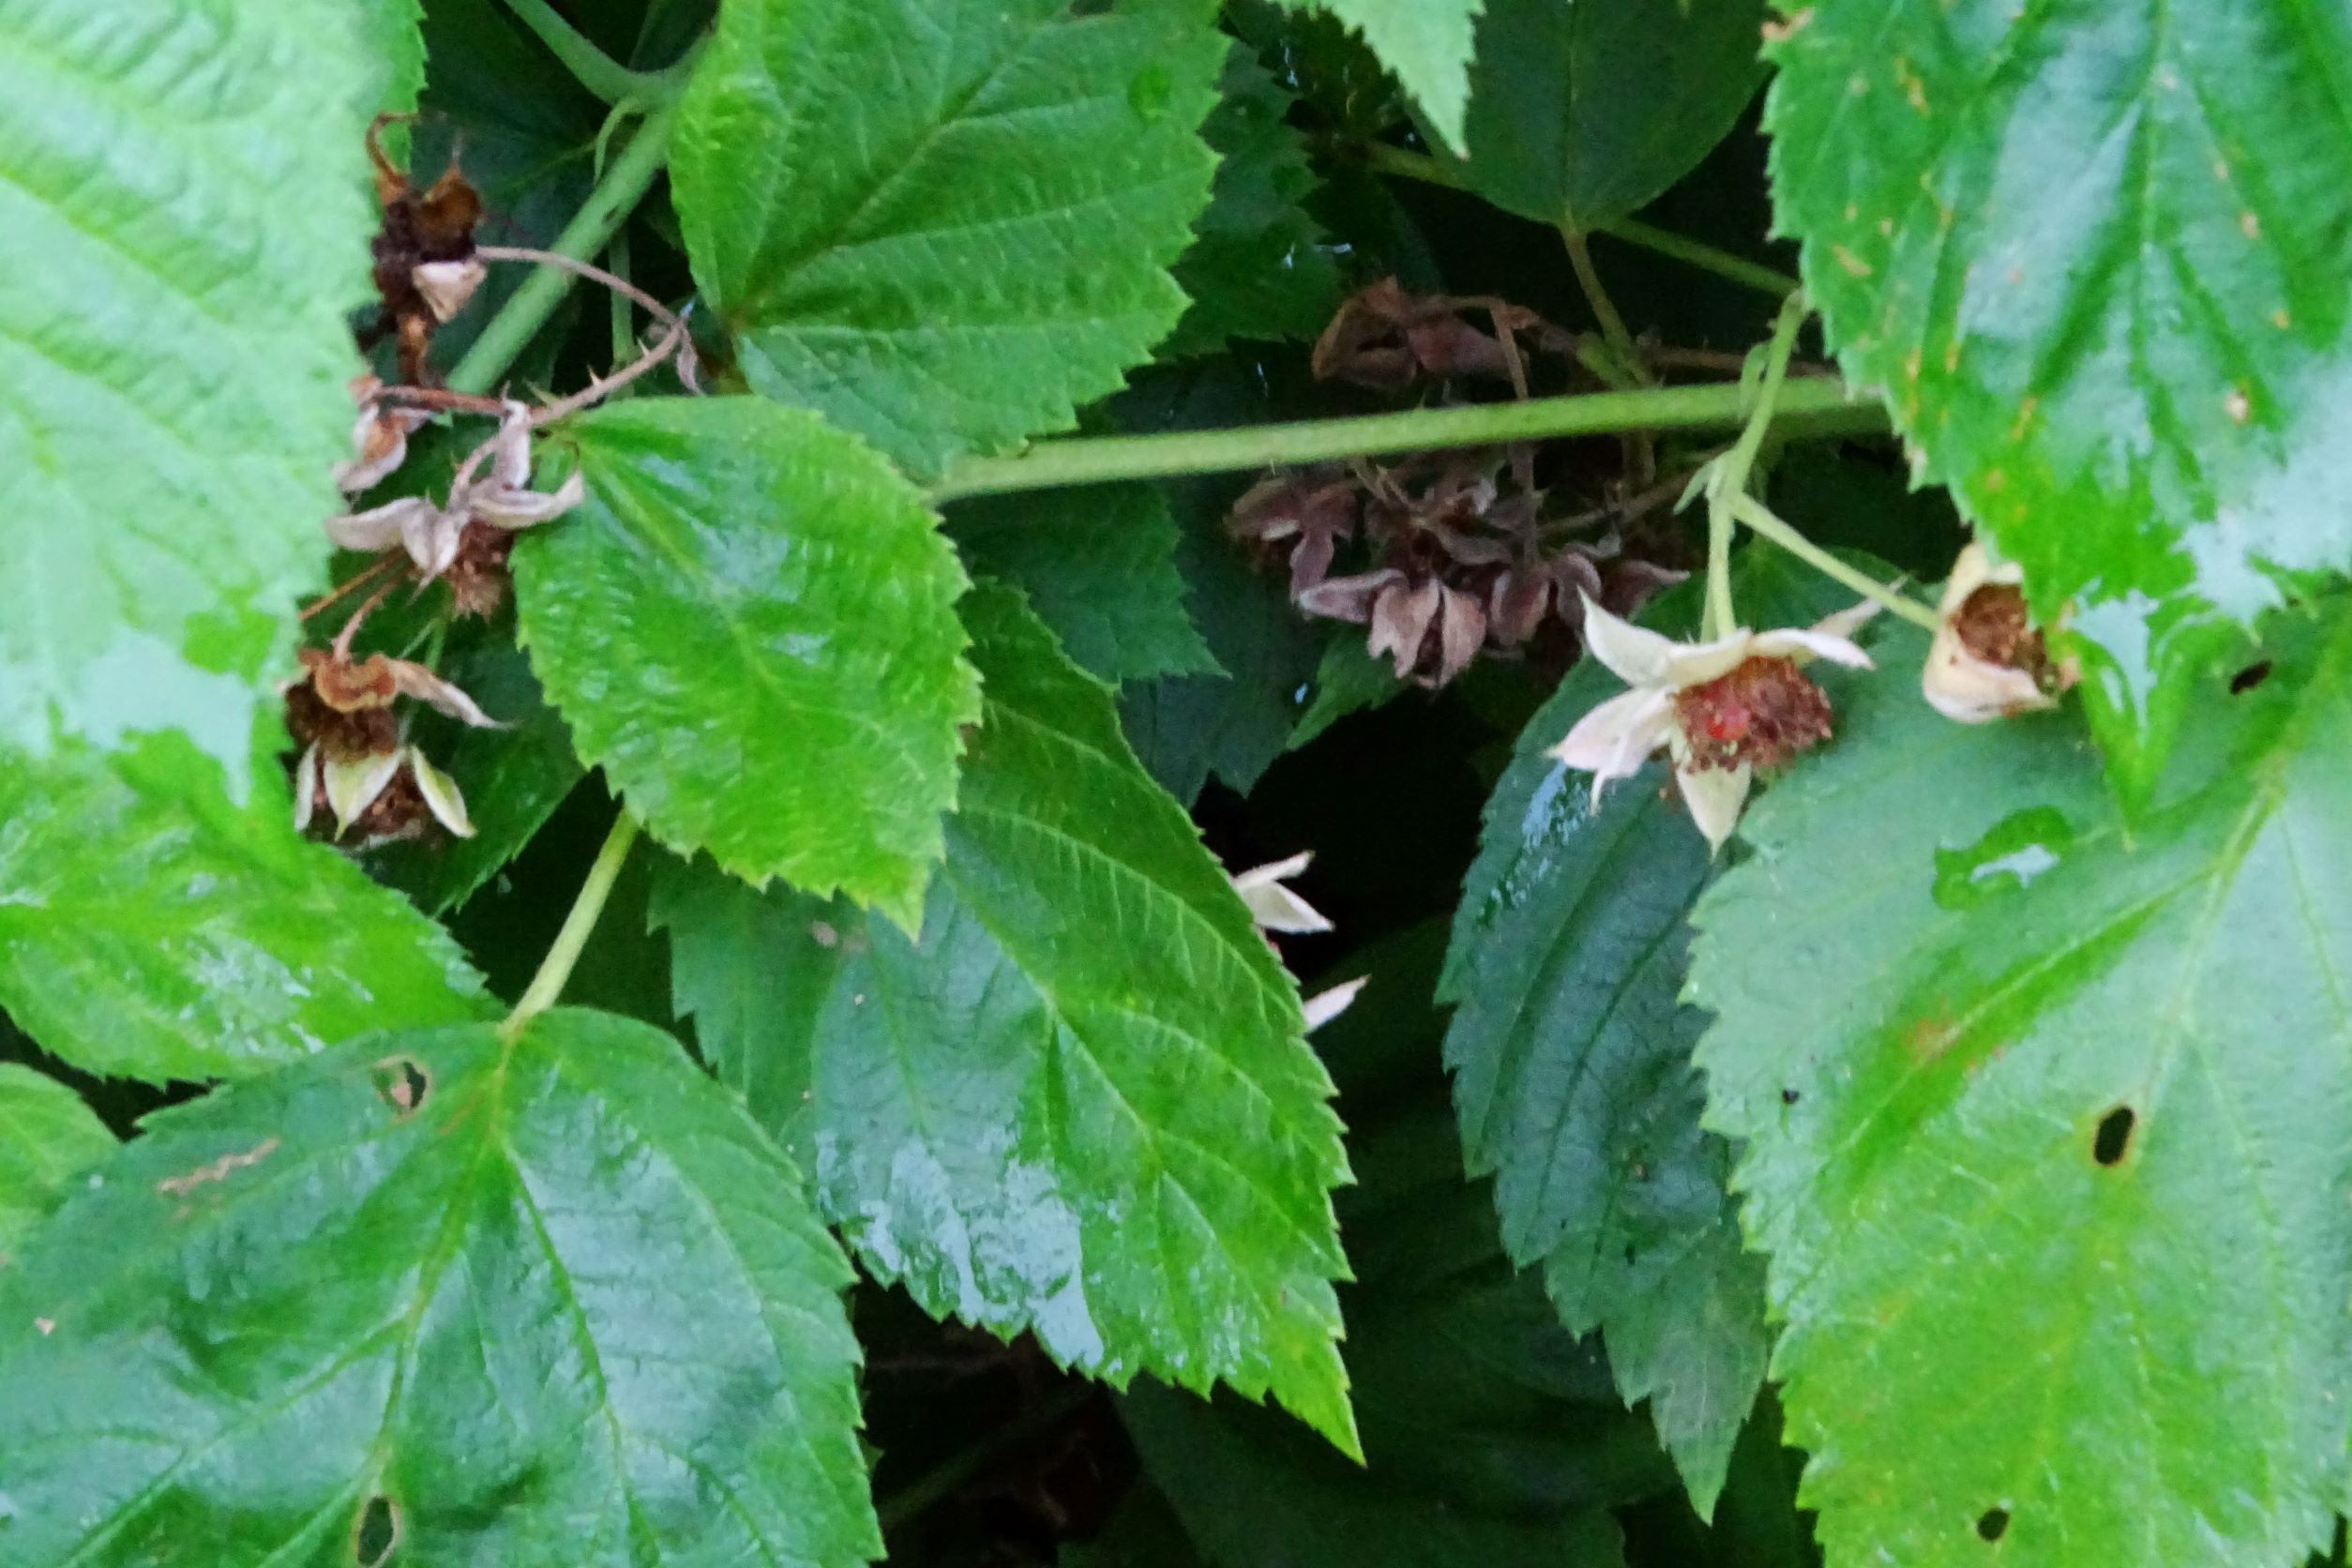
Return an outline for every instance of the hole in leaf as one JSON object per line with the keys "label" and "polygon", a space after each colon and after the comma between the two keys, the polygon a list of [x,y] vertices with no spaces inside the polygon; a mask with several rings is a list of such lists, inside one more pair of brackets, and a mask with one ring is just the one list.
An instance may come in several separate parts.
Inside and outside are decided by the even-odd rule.
{"label": "hole in leaf", "polygon": [[2094,1138],[2093,1155],[2101,1167],[2113,1167],[2125,1156],[2135,1127],[2135,1114],[2129,1106],[2117,1106],[2101,1120]]}
{"label": "hole in leaf", "polygon": [[1628,1265],[1633,1265],[1636,1260],[1636,1248],[1633,1244],[1627,1244],[1623,1250],[1623,1260]]}
{"label": "hole in leaf", "polygon": [[1786,1106],[1792,1106],[1798,1103],[1801,1097],[1800,1092],[1794,1088],[1785,1088],[1780,1091],[1780,1096],[1782,1103]]}
{"label": "hole in leaf", "polygon": [[1981,1538],[1987,1542],[1998,1542],[2005,1532],[2010,1521],[2010,1515],[2007,1510],[1995,1506],[1983,1512],[1976,1522],[1976,1531]]}
{"label": "hole in leaf", "polygon": [[2241,694],[2262,684],[2271,671],[2271,662],[2266,659],[2241,669],[2233,675],[2229,683],[2229,689],[2233,695]]}
{"label": "hole in leaf", "polygon": [[353,1553],[357,1568],[384,1568],[399,1547],[403,1530],[402,1514],[399,1504],[388,1497],[378,1495],[370,1498],[362,1507],[354,1522]]}
{"label": "hole in leaf", "polygon": [[415,1059],[404,1055],[382,1060],[373,1067],[373,1082],[378,1094],[402,1120],[413,1114],[422,1106],[431,1088],[431,1078]]}

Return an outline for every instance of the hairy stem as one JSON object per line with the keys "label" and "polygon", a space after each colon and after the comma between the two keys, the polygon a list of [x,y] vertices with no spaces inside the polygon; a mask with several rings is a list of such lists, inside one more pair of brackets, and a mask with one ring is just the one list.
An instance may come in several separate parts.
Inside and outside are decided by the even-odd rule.
{"label": "hairy stem", "polygon": [[506,0],[508,9],[530,29],[582,87],[606,104],[616,104],[629,98],[650,97],[658,91],[661,80],[657,75],[637,71],[618,64],[544,0]]}
{"label": "hairy stem", "polygon": [[[1589,230],[1716,275],[1775,298],[1785,296],[1800,288],[1799,279],[1741,256],[1630,218],[1588,226]],[[1374,172],[1458,189],[1470,188],[1451,167],[1431,156],[1376,143],[1361,149],[1364,164]]]}
{"label": "hairy stem", "polygon": [[521,998],[502,1026],[502,1034],[511,1042],[532,1018],[555,1004],[577,964],[628,856],[638,834],[638,825],[626,809],[621,811],[554,940]]}
{"label": "hairy stem", "polygon": [[[580,261],[598,253],[631,214],[664,167],[676,107],[674,95],[656,102],[625,149],[610,164],[583,205],[548,249],[563,257]],[[575,281],[575,275],[558,264],[542,264],[514,294],[447,377],[447,385],[461,393],[488,392],[502,377]]]}
{"label": "hairy stem", "polygon": [[[1614,391],[1221,430],[1051,441],[1007,458],[968,458],[953,465],[932,490],[934,501],[1110,481],[1238,471],[1372,455],[1631,431],[1736,430],[1746,415],[1739,385],[1714,384]],[[1779,401],[1774,423],[1783,436],[1868,433],[1887,428],[1882,408],[1852,400],[1841,382],[1810,378],[1790,385]]]}
{"label": "hairy stem", "polygon": [[1740,523],[1829,577],[1892,612],[1932,632],[1937,628],[1937,614],[1928,607],[1869,576],[1807,538],[1752,495],[1736,496],[1730,509]]}

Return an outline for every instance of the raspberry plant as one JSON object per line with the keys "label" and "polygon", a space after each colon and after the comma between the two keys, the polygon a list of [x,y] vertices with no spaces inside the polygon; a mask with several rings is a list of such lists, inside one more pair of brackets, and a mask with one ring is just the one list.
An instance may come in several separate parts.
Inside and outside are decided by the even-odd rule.
{"label": "raspberry plant", "polygon": [[0,1564],[1259,1564],[2340,1563],[2352,1431],[2352,1037],[2343,433],[2352,15],[2329,4],[2000,5],[1963,0],[0,0]]}

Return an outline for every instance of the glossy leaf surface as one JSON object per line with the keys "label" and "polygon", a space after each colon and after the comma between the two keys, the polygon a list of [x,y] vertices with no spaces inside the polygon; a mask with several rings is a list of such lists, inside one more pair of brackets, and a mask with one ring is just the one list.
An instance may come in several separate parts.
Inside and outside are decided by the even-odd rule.
{"label": "glossy leaf surface", "polygon": [[2344,972],[2352,957],[2352,848],[2344,782],[2352,758],[2352,618],[2340,601],[2277,631],[2269,677],[2236,693],[2218,679],[2200,699],[2208,720],[2127,833],[2078,720],[2064,713],[1969,729],[1946,722],[1919,700],[1917,632],[1882,639],[1883,675],[1837,681],[1841,737],[1752,806],[1742,832],[1754,851],[1700,902],[1691,995],[1720,1016],[1700,1045],[1712,1125],[1745,1143],[1738,1176],[1750,1237],[1768,1251],[1791,1441],[1814,1454],[1804,1485],[1832,1562],[1981,1563],[1993,1537],[2012,1560],[2284,1564],[2325,1545],[2344,1495],[2352,1264],[2344,1124],[2352,1108]]}
{"label": "glossy leaf surface", "polygon": [[1762,81],[1756,41],[1766,12],[1760,0],[1484,0],[1467,123],[1467,159],[1461,170],[1470,187],[1499,205],[1540,222],[1594,226],[1633,213],[1689,172],[1728,131]]}
{"label": "glossy leaf surface", "polygon": [[2100,658],[2087,688],[2125,781],[2143,791],[2219,631],[2284,602],[2281,575],[2352,565],[2352,486],[2342,412],[2352,375],[2352,316],[2342,284],[2343,236],[2352,220],[2352,139],[2345,135],[2342,62],[2352,50],[2352,17],[2339,8],[2272,4],[2008,6],[1989,0],[1862,0],[1793,16],[1772,53],[1781,71],[1769,106],[1778,222],[1803,241],[1803,275],[1850,378],[1877,387],[1925,464],[2028,569],[2028,588],[2045,613],[2079,596],[2076,627]]}
{"label": "glossy leaf surface", "polygon": [[398,1560],[527,1565],[856,1564],[880,1554],[857,1440],[856,1349],[837,1296],[851,1271],[807,1207],[797,1174],[743,1112],[656,1031],[600,1014],[545,1014],[510,1048],[488,1026],[379,1035],[161,1116],[65,1207],[0,1277],[0,1518],[12,1565],[345,1561],[369,1526],[398,1538]]}
{"label": "glossy leaf surface", "polygon": [[0,1061],[0,1269],[8,1268],[21,1241],[66,1194],[68,1182],[106,1158],[115,1149],[115,1139],[70,1087],[38,1071]]}
{"label": "glossy leaf surface", "polygon": [[949,533],[972,569],[1018,587],[1076,661],[1108,683],[1220,671],[1184,609],[1184,585],[1174,565],[1179,535],[1166,502],[1153,486],[1132,484],[1057,490],[962,503],[949,519]]}
{"label": "glossy leaf surface", "polygon": [[[1551,1296],[1573,1332],[1603,1331],[1619,1387],[1629,1403],[1644,1399],[1700,1514],[1710,1513],[1764,1373],[1767,1351],[1762,1259],[1744,1251],[1726,1182],[1732,1152],[1700,1126],[1702,1090],[1690,1058],[1706,1015],[1680,1001],[1688,966],[1688,912],[1713,872],[1707,847],[1658,765],[1613,786],[1596,806],[1588,779],[1545,754],[1589,708],[1621,686],[1605,668],[1585,660],[1529,723],[1487,806],[1484,834],[1457,911],[1441,995],[1458,1004],[1445,1045],[1471,1170],[1493,1174],[1504,1244],[1517,1262],[1541,1266]],[[1735,596],[1744,623],[1760,627],[1808,624],[1845,603],[1844,591],[1759,545],[1738,556]],[[1669,635],[1689,636],[1696,622],[1696,585],[1671,591],[1643,619]]]}
{"label": "glossy leaf surface", "polygon": [[588,478],[589,502],[559,526],[535,531],[516,552],[522,634],[536,670],[584,760],[604,767],[650,832],[679,850],[706,849],[730,870],[757,882],[780,873],[807,890],[846,892],[911,923],[941,845],[939,816],[955,800],[958,731],[978,710],[954,604],[965,580],[922,496],[861,443],[812,415],[751,399],[644,400],[606,407],[568,426]]}
{"label": "glossy leaf surface", "polygon": [[252,738],[292,642],[291,600],[316,578],[327,552],[316,522],[333,505],[328,469],[346,450],[351,408],[342,382],[357,368],[341,311],[364,284],[368,212],[360,139],[381,81],[356,8],[339,0],[292,0],[264,16],[236,0],[155,7],[120,0],[29,0],[0,12],[0,574],[14,606],[0,621],[0,750],[37,757],[73,741],[104,751],[139,732],[176,728],[221,765],[235,793],[249,786]]}
{"label": "glossy leaf surface", "polygon": [[1183,314],[1185,297],[1168,275],[1208,197],[1214,159],[1195,132],[1212,106],[1226,46],[1205,0],[1132,0],[1080,17],[1063,0],[740,0],[727,6],[683,106],[671,163],[682,226],[702,294],[732,331],[750,384],[767,396],[820,409],[927,475],[958,449],[1002,450],[1034,433],[1069,428],[1077,405],[1111,391]]}
{"label": "glossy leaf surface", "polygon": [[1004,1334],[1029,1328],[1052,1357],[1121,1384],[1144,1370],[1200,1390],[1222,1380],[1255,1397],[1270,1393],[1343,1446],[1353,1447],[1332,1281],[1344,1273],[1328,1191],[1347,1177],[1327,1078],[1304,1044],[1295,990],[1188,820],[1144,774],[1119,736],[1108,691],[1070,663],[1016,595],[983,587],[967,603],[988,701],[918,940],[777,890],[762,900],[715,882],[669,889],[659,906],[677,953],[681,1007],[693,1009],[705,1053],[790,1144],[808,1150],[822,1202],[868,1267],[942,1316],[956,1315]]}
{"label": "glossy leaf surface", "polygon": [[82,759],[0,769],[0,1003],[45,1049],[91,1073],[157,1081],[250,1075],[374,1029],[478,1018],[490,1004],[463,957],[443,930],[327,847],[297,838],[284,782],[257,783],[247,807],[228,805],[218,768],[177,736],[144,741],[110,765]]}
{"label": "glossy leaf surface", "polygon": [[1456,147],[1463,145],[1466,107],[1470,98],[1469,70],[1473,50],[1473,30],[1481,10],[1492,7],[1497,0],[1279,0],[1290,9],[1328,13],[1356,31],[1420,106],[1442,141]]}

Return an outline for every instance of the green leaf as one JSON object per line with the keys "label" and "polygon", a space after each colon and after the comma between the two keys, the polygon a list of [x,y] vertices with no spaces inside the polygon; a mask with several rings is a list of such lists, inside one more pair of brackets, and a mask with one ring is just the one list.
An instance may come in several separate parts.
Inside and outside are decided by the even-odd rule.
{"label": "green leaf", "polygon": [[1465,144],[1465,113],[1470,98],[1469,71],[1473,51],[1473,30],[1481,10],[1500,4],[1501,0],[1279,0],[1289,9],[1328,13],[1356,30],[1417,102],[1441,142],[1457,148]]}
{"label": "green leaf", "polygon": [[177,729],[220,764],[238,796],[249,786],[250,740],[293,646],[292,600],[317,577],[328,551],[317,521],[334,506],[329,468],[347,450],[351,403],[342,383],[358,366],[341,312],[364,284],[368,212],[361,141],[381,67],[368,56],[358,9],[343,0],[289,0],[259,26],[241,0],[35,2],[0,12],[0,273],[8,279],[0,324],[0,574],[14,602],[0,623],[0,751],[40,757],[74,739],[106,750],[141,732]]}
{"label": "green leaf", "polygon": [[1954,13],[1938,0],[1862,0],[1799,13],[1771,51],[1781,70],[1769,104],[1778,223],[1802,239],[1802,276],[1851,380],[1878,387],[1924,464],[2026,568],[2029,593],[2045,617],[2076,599],[2073,626],[2098,666],[2085,682],[2094,721],[2128,788],[2144,792],[2218,642],[2285,599],[2292,577],[2352,565],[2352,487],[2338,459],[2352,368],[2352,320],[2342,287],[2342,236],[2352,220],[2352,140],[2345,136],[2341,63],[2352,50],[2352,18],[2339,8],[2200,1],[2123,18],[2103,7]]}
{"label": "green leaf", "polygon": [[735,335],[744,369],[757,391],[822,410],[926,476],[961,449],[1006,449],[1031,434],[1071,427],[1076,406],[1113,390],[1184,313],[1185,298],[1165,270],[1184,249],[1209,192],[1214,160],[1195,131],[1212,107],[1225,47],[1205,0],[1126,0],[1106,12],[1075,17],[1067,0],[737,0],[728,5],[683,103],[671,162],[682,228],[702,294]]}
{"label": "green leaf", "polygon": [[1288,739],[1286,749],[1296,749],[1308,744],[1340,719],[1355,713],[1379,708],[1406,691],[1407,684],[1396,676],[1391,660],[1369,654],[1364,634],[1352,627],[1341,627],[1326,645],[1313,680],[1313,695]]}
{"label": "green leaf", "polygon": [[[364,0],[359,12],[367,56],[374,67],[375,85],[361,96],[360,106],[369,116],[377,113],[408,113],[415,109],[427,74],[427,52],[422,28],[423,16],[421,0]],[[400,137],[405,127],[387,125],[382,139],[387,152],[397,155],[404,143]]]}
{"label": "green leaf", "polygon": [[1188,819],[1145,775],[1120,737],[1108,690],[1069,662],[1014,593],[984,585],[966,601],[988,701],[918,939],[779,892],[759,901],[707,878],[665,891],[660,907],[678,956],[681,1006],[696,1008],[703,1051],[788,1139],[812,1148],[821,1201],[869,1268],[942,1317],[952,1314],[1007,1336],[1029,1329],[1053,1358],[1120,1384],[1145,1370],[1201,1390],[1221,1380],[1255,1398],[1271,1393],[1345,1449],[1354,1446],[1332,1281],[1345,1273],[1328,1195],[1348,1174],[1326,1077],[1304,1043],[1295,989]]}
{"label": "green leaf", "polygon": [[1160,351],[1163,357],[1216,353],[1230,339],[1314,339],[1339,305],[1341,278],[1322,230],[1302,204],[1318,188],[1301,134],[1287,122],[1293,99],[1246,50],[1236,44],[1229,53],[1218,104],[1202,128],[1203,138],[1220,158],[1209,205],[1195,225],[1199,238],[1174,268],[1175,279],[1194,302]]}
{"label": "green leaf", "polygon": [[502,642],[488,642],[443,659],[439,671],[505,727],[490,731],[430,715],[417,715],[415,731],[430,757],[459,784],[475,831],[474,837],[393,845],[375,857],[384,874],[430,913],[439,914],[462,903],[526,847],[585,775],[562,719],[547,702],[521,650]]}
{"label": "green leaf", "polygon": [[[1712,872],[1707,846],[1654,766],[1593,801],[1588,779],[1546,755],[1579,717],[1621,684],[1595,661],[1581,663],[1526,727],[1487,806],[1479,854],[1467,876],[1440,996],[1458,1004],[1445,1045],[1470,1170],[1494,1174],[1504,1244],[1516,1262],[1542,1266],[1547,1289],[1572,1332],[1604,1332],[1618,1385],[1628,1404],[1644,1398],[1700,1515],[1709,1515],[1766,1368],[1763,1261],[1744,1252],[1726,1183],[1732,1152],[1700,1128],[1702,1091],[1690,1056],[1706,1017],[1681,1003],[1688,958],[1688,914]],[[1806,625],[1850,601],[1847,592],[1767,546],[1741,550],[1734,580],[1744,625]],[[1693,631],[1699,592],[1696,582],[1664,596],[1643,619],[1677,637]]]}
{"label": "green leaf", "polygon": [[852,1565],[881,1555],[857,1438],[857,1351],[837,1297],[852,1273],[808,1209],[798,1175],[744,1114],[657,1031],[599,1014],[559,1010],[507,1045],[487,1025],[378,1035],[161,1116],[56,1215],[0,1280],[0,1521],[14,1565],[354,1561],[354,1539],[398,1540],[394,1562]]}
{"label": "green leaf", "polygon": [[1756,40],[1767,11],[1761,0],[1485,0],[1467,122],[1468,158],[1460,170],[1472,188],[1503,208],[1545,224],[1602,225],[1644,206],[1690,171],[1728,132],[1763,79]]}
{"label": "green leaf", "polygon": [[979,709],[953,604],[965,580],[921,495],[864,445],[812,415],[749,399],[641,400],[608,406],[564,427],[579,446],[590,498],[564,525],[526,535],[516,557],[522,635],[549,695],[569,723],[580,757],[605,768],[650,832],[679,850],[708,849],[729,870],[758,882],[780,874],[815,892],[841,889],[911,925],[941,843],[939,814],[955,801],[958,731]]}
{"label": "green leaf", "polygon": [[1804,1485],[1832,1562],[1982,1563],[1990,1534],[2018,1561],[2138,1560],[2275,1565],[2325,1545],[2345,1493],[2352,1232],[2344,1215],[2345,968],[2352,960],[2352,614],[2341,600],[2278,628],[2269,678],[2236,694],[2219,679],[2198,696],[2206,721],[2127,832],[2077,720],[2061,713],[1974,729],[1944,722],[1918,698],[1922,637],[1905,627],[1880,649],[1885,673],[1836,684],[1840,737],[1752,806],[1743,832],[1754,851],[1701,901],[1691,994],[1720,1016],[1699,1047],[1712,1124],[1746,1146],[1738,1174],[1749,1235],[1768,1251],[1791,1441],[1816,1454]]}
{"label": "green leaf", "polygon": [[116,1147],[113,1136],[69,1087],[39,1072],[13,1063],[0,1063],[0,1271],[8,1267],[18,1244],[63,1198],[69,1182],[104,1159]]}
{"label": "green leaf", "polygon": [[1112,684],[1168,675],[1221,672],[1184,607],[1184,586],[1174,565],[1179,535],[1166,501],[1154,486],[1127,484],[1042,491],[959,504],[948,518],[948,531],[973,569],[1018,587],[1078,663]]}
{"label": "green leaf", "polygon": [[249,1075],[374,1028],[446,1023],[482,1017],[490,1004],[454,942],[399,896],[373,884],[338,852],[296,837],[283,776],[270,777],[244,807],[228,805],[218,765],[178,735],[149,738],[109,762],[74,750],[40,763],[0,768],[0,1003],[45,1049],[88,1072],[158,1081]]}

